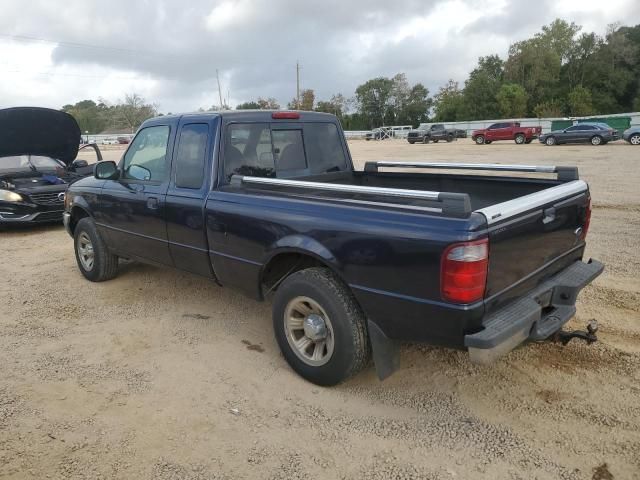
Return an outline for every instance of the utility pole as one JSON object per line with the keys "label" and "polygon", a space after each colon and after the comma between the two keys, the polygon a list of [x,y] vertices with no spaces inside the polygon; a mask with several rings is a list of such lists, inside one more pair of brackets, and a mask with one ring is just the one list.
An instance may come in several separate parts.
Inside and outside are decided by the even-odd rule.
{"label": "utility pole", "polygon": [[299,74],[300,70],[300,66],[298,60],[296,63],[296,105],[297,109],[300,109],[300,76]]}
{"label": "utility pole", "polygon": [[217,82],[219,93],[220,108],[222,111],[223,107],[223,103],[222,94],[219,77],[218,69],[216,69],[216,74]]}

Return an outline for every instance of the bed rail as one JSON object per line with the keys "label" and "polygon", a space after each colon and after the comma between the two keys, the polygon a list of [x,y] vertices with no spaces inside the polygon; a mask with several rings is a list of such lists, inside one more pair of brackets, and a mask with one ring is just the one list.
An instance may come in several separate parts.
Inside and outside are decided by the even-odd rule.
{"label": "bed rail", "polygon": [[[236,186],[247,185],[259,185],[320,191],[348,193],[376,197],[386,197],[386,201],[378,201],[372,200],[367,203],[391,206],[388,201],[389,197],[416,200],[434,201],[434,205],[425,206],[425,210],[432,211],[440,211],[446,215],[461,218],[468,218],[471,213],[471,204],[469,195],[464,193],[458,193],[402,189],[338,184],[286,179],[232,175],[231,184]],[[403,205],[394,205],[399,208]]]}
{"label": "bed rail", "polygon": [[414,162],[401,162],[380,161],[376,162],[366,162],[364,170],[366,172],[373,173],[378,172],[380,167],[389,168],[409,168],[432,169],[471,170],[502,171],[544,173],[557,173],[558,180],[563,181],[571,181],[579,179],[578,171],[577,167],[553,166],[520,165],[498,164],[450,163]]}

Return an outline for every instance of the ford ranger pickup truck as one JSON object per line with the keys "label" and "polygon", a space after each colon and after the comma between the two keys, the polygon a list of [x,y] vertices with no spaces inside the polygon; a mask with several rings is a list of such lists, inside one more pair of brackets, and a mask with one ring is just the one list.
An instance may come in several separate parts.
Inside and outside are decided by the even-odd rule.
{"label": "ford ranger pickup truck", "polygon": [[486,144],[490,144],[495,141],[512,140],[517,144],[528,144],[540,136],[542,129],[540,126],[528,127],[522,127],[519,122],[505,122],[494,124],[485,129],[473,130],[471,139],[478,145]]}
{"label": "ford ranger pickup truck", "polygon": [[[472,362],[489,363],[524,342],[560,337],[566,341],[576,336],[594,341],[594,332],[562,332],[563,325],[575,314],[577,293],[603,271],[602,263],[582,260],[591,213],[589,189],[574,167],[472,164],[368,162],[363,171],[356,170],[337,117],[316,112],[246,111],[163,116],[144,122],[118,164],[105,160],[96,165],[94,175],[71,185],[65,198],[64,224],[72,237],[79,271],[91,282],[115,278],[120,258],[177,268],[239,290],[256,300],[271,299],[274,334],[286,361],[301,376],[319,385],[335,385],[359,371],[373,358],[378,377],[385,378],[398,367],[400,341],[422,342],[467,351]],[[482,175],[482,171],[547,173],[549,178]]]}

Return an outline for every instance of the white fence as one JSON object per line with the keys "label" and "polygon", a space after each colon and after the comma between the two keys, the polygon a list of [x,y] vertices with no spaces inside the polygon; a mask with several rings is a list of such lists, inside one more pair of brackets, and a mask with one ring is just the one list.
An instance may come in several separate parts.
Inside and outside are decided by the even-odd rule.
{"label": "white fence", "polygon": [[[492,123],[505,122],[519,122],[523,126],[541,126],[543,133],[551,132],[552,122],[566,120],[575,122],[586,119],[599,118],[606,118],[627,117],[631,118],[631,126],[635,126],[640,125],[640,112],[605,115],[596,115],[585,117],[570,117],[548,118],[527,118],[505,119],[484,120],[460,122],[454,122],[444,123],[446,128],[453,128],[465,130],[469,138],[473,130],[488,128]],[[363,138],[368,131],[345,131],[346,138]],[[423,124],[429,126],[436,122]]]}

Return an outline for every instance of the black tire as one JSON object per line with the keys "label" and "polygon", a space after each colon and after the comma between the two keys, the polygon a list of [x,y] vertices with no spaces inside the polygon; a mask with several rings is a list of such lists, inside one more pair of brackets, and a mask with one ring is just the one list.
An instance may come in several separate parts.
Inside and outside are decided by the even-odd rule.
{"label": "black tire", "polygon": [[485,138],[483,135],[479,135],[477,136],[476,136],[474,141],[475,141],[476,144],[481,145],[485,144]]}
{"label": "black tire", "polygon": [[594,146],[599,146],[603,144],[604,144],[603,138],[602,137],[598,135],[594,135],[590,140],[591,144]]}
{"label": "black tire", "polygon": [[520,145],[525,143],[526,142],[526,138],[525,135],[521,134],[517,134],[514,139],[515,143]]}
{"label": "black tire", "polygon": [[[74,231],[74,249],[77,262],[79,268],[84,277],[93,282],[99,282],[109,280],[113,278],[117,275],[118,267],[118,257],[109,252],[104,242],[97,231],[94,221],[87,217],[80,220],[77,224]],[[83,242],[87,237],[90,241],[93,258],[90,267],[86,258],[82,256],[82,247]]]}
{"label": "black tire", "polygon": [[545,144],[548,146],[553,146],[557,145],[556,137],[550,136],[545,139]]}
{"label": "black tire", "polygon": [[430,138],[428,136],[424,136],[423,139],[423,144],[427,144],[430,143]]}
{"label": "black tire", "polygon": [[414,141],[410,140],[407,142],[412,145],[415,143]]}
{"label": "black tire", "polygon": [[640,145],[640,133],[638,133],[631,135],[629,138],[629,143],[632,145]]}
{"label": "black tire", "polygon": [[532,139],[527,139],[525,142],[525,144],[530,144],[532,143]]}
{"label": "black tire", "polygon": [[433,143],[438,143],[439,141],[439,139],[433,139]]}
{"label": "black tire", "polygon": [[489,145],[493,142],[490,140],[485,140],[485,144],[487,145]]}
{"label": "black tire", "polygon": [[[297,272],[286,278],[276,291],[273,301],[273,325],[276,339],[287,363],[301,376],[311,382],[323,386],[329,386],[337,384],[356,374],[369,363],[370,351],[365,316],[352,294],[339,278],[328,269],[314,267]],[[288,328],[285,324],[288,307],[299,299],[305,297],[315,302],[323,309],[330,320],[328,324],[331,328],[333,343],[333,351],[324,364],[317,366],[310,365],[299,357],[300,353],[290,344],[291,338]],[[307,333],[305,329],[303,336]]]}
{"label": "black tire", "polygon": [[452,135],[447,135],[446,140],[449,143],[454,141],[455,137]]}

